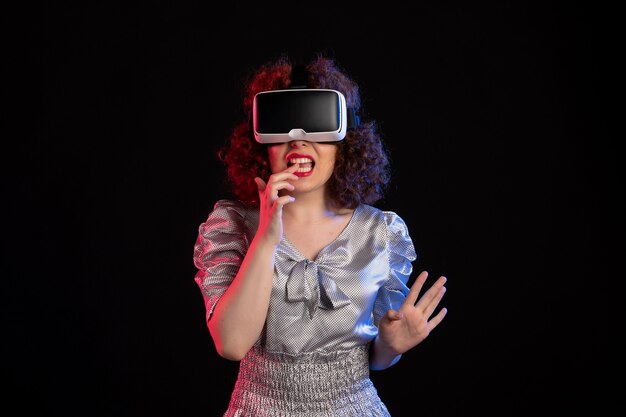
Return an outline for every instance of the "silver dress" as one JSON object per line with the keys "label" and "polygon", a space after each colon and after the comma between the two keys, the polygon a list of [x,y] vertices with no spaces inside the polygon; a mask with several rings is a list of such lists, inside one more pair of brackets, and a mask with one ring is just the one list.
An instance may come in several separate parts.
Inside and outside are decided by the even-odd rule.
{"label": "silver dress", "polygon": [[[407,283],[416,254],[405,223],[395,212],[381,210],[369,205],[360,205],[355,210],[349,223],[336,239],[322,250],[314,260],[306,259],[285,236],[276,251],[272,293],[264,330],[254,346],[240,362],[238,377],[223,417],[390,417],[389,413],[369,377],[369,346],[376,336],[379,319],[391,308],[398,309],[408,292]],[[194,250],[194,262],[198,270],[194,278],[205,298],[207,321],[224,292],[235,277],[258,226],[258,208],[233,200],[218,200],[205,222],[201,224]]]}

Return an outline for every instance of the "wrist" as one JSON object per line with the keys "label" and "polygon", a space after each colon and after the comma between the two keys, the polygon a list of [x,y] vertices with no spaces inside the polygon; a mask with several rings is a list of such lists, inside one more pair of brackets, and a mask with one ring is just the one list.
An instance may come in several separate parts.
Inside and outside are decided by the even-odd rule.
{"label": "wrist", "polygon": [[381,338],[378,335],[374,340],[372,345],[372,349],[370,357],[370,369],[375,370],[380,370],[385,369],[393,365],[399,361],[402,355],[383,342]]}

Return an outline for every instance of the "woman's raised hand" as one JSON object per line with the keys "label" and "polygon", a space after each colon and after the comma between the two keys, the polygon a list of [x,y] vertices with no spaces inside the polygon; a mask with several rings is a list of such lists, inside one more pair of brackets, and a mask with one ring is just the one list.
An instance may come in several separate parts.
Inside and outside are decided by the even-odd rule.
{"label": "woman's raised hand", "polygon": [[445,283],[447,278],[442,276],[418,299],[421,290],[428,276],[428,272],[422,271],[413,284],[399,311],[389,310],[379,323],[379,336],[383,344],[397,354],[404,353],[424,340],[432,330],[436,328],[446,315],[448,309],[442,308],[435,316],[431,317],[446,291]]}
{"label": "woman's raised hand", "polygon": [[271,175],[266,183],[262,178],[258,177],[254,179],[258,187],[260,207],[260,215],[257,233],[269,239],[275,244],[278,244],[282,238],[283,231],[282,224],[282,207],[286,204],[293,202],[294,198],[288,194],[280,195],[282,190],[292,191],[295,187],[290,181],[295,181],[299,179],[294,173],[298,168],[300,164],[294,164],[285,170]]}

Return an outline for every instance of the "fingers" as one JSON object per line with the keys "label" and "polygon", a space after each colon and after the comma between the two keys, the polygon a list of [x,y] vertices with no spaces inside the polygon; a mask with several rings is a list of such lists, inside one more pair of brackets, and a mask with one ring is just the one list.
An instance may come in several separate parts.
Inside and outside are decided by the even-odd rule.
{"label": "fingers", "polygon": [[295,163],[295,164],[289,167],[283,171],[273,174],[270,176],[276,180],[282,181],[289,180],[297,180],[300,178],[294,174],[298,169],[299,167],[299,163]]}
{"label": "fingers", "polygon": [[436,282],[426,291],[415,305],[416,307],[420,307],[425,308],[438,296],[440,290],[444,285],[447,280],[446,276],[440,276]]}
{"label": "fingers", "polygon": [[[296,187],[289,181],[297,181],[298,177],[294,173],[298,168],[300,164],[295,164],[285,170],[271,175],[267,183],[265,181],[258,177],[254,179],[257,185],[260,198],[263,198],[263,194],[267,193],[265,198],[272,202],[278,199],[281,190],[293,191]],[[283,199],[285,203],[290,199]]]}
{"label": "fingers", "polygon": [[[441,286],[430,300],[427,304],[423,305],[423,311],[424,317],[430,317],[436,308],[443,297],[446,291],[446,286]],[[437,288],[434,284],[429,291],[433,290]],[[421,306],[416,306],[417,309]],[[422,300],[417,304],[419,305]]]}
{"label": "fingers", "polygon": [[284,205],[292,202],[295,201],[295,198],[291,196],[287,195],[286,195],[278,198],[275,202],[275,204],[276,204],[280,207],[284,206]]}
{"label": "fingers", "polygon": [[265,190],[267,185],[265,181],[259,177],[255,177],[254,180],[257,185],[258,190],[259,194],[263,193]]}
{"label": "fingers", "polygon": [[406,298],[406,303],[410,303],[411,306],[414,306],[417,301],[420,292],[428,276],[428,271],[422,271],[418,276],[415,281],[411,287],[409,292]]}
{"label": "fingers", "polygon": [[447,310],[446,308],[442,308],[438,313],[438,314],[430,319],[428,323],[429,325],[429,331],[431,331],[435,328],[436,328],[446,315],[447,314]]}
{"label": "fingers", "polygon": [[[448,279],[444,276],[440,276],[436,282],[418,299],[419,294],[428,276],[427,271],[423,271],[419,275],[410,289],[405,301],[405,303],[421,310],[424,317],[428,318],[434,311],[440,302],[446,292],[446,288],[444,285]],[[445,310],[441,317],[438,312],[438,318],[435,324],[436,324],[441,320],[445,314]]]}

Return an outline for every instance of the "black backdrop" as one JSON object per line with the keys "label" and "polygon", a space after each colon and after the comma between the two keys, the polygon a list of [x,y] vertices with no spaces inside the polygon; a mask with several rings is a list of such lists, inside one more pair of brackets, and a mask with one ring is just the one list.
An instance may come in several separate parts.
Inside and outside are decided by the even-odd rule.
{"label": "black backdrop", "polygon": [[41,416],[219,416],[226,406],[238,366],[217,356],[205,325],[203,300],[195,283],[192,253],[198,227],[218,198],[229,197],[215,151],[241,117],[241,84],[251,69],[283,53],[304,61],[320,52],[334,58],[360,85],[366,117],[377,120],[391,151],[394,172],[391,193],[377,206],[398,212],[408,224],[419,256],[413,268],[448,277],[445,322],[395,367],[371,375],[393,416],[518,415],[605,406],[602,370],[606,369],[609,266],[617,254],[606,236],[622,234],[623,221],[615,215],[623,206],[623,183],[617,179],[617,154],[597,146],[590,112],[595,96],[592,29],[588,11],[569,3],[498,1],[457,5],[415,2],[410,6],[299,5],[279,11],[260,4],[253,6],[224,4],[222,11],[202,2],[152,2],[134,5],[109,3],[45,6],[25,28],[35,41],[26,58],[37,73],[34,112],[25,129],[30,138],[16,141],[16,168],[5,174],[3,276],[3,365],[7,399],[21,411]]}

